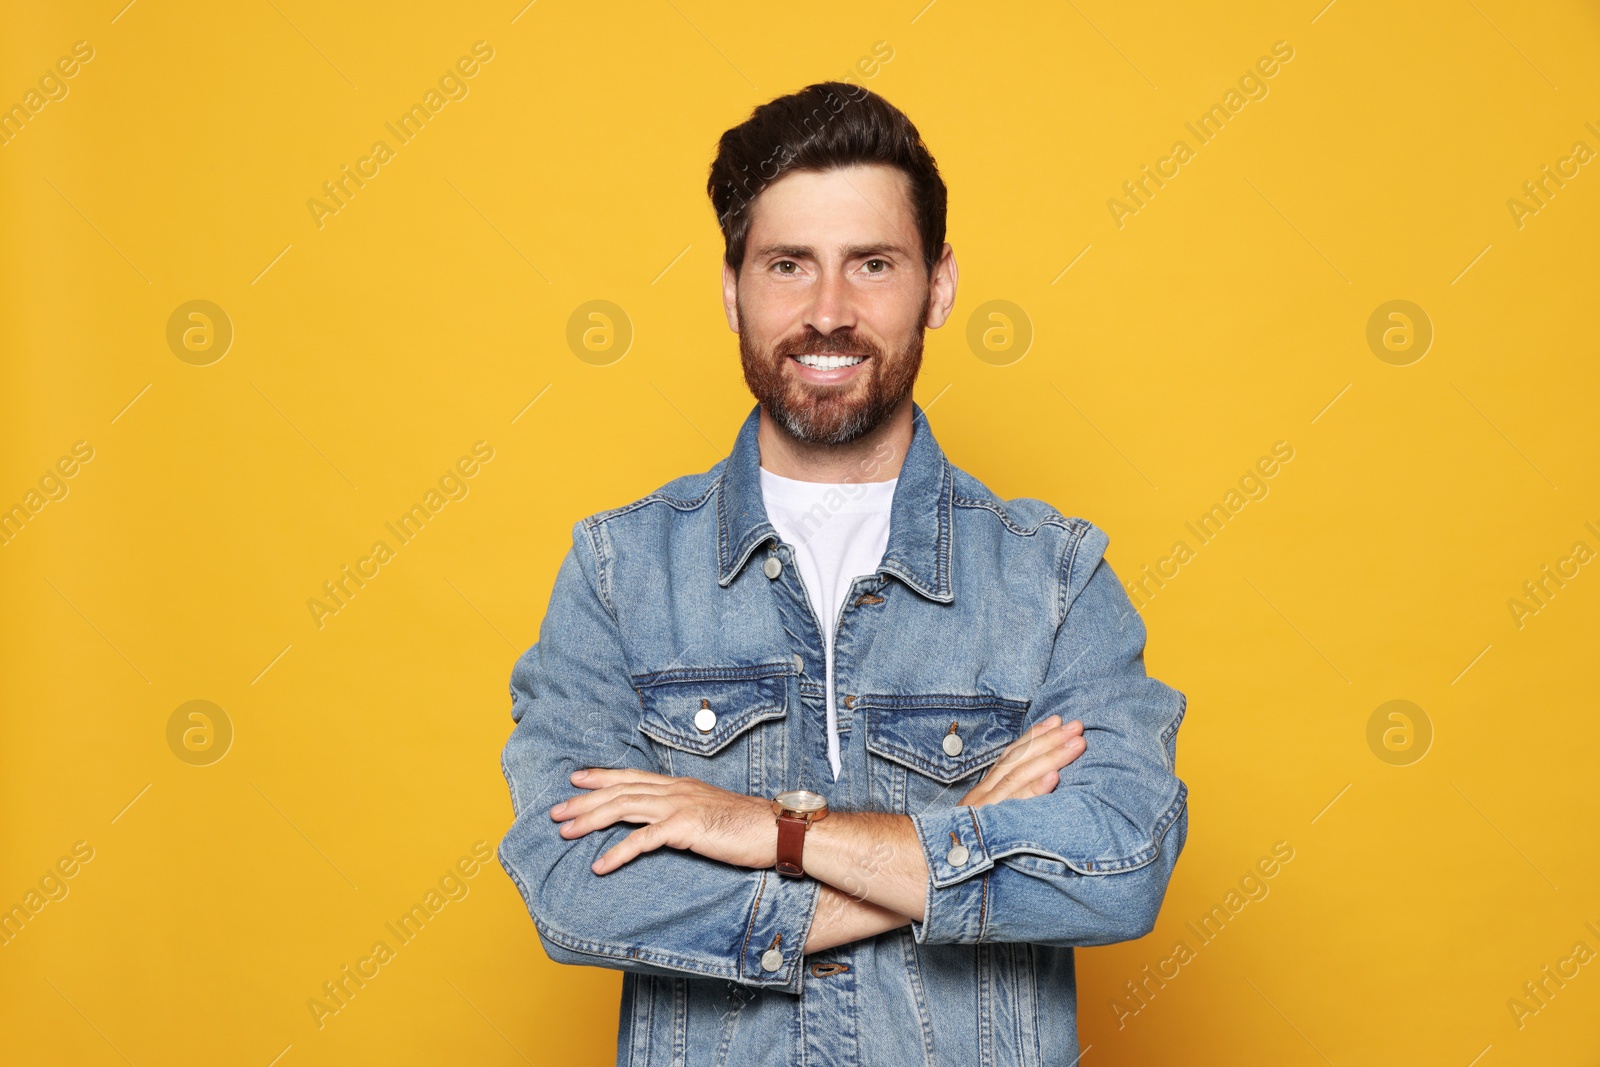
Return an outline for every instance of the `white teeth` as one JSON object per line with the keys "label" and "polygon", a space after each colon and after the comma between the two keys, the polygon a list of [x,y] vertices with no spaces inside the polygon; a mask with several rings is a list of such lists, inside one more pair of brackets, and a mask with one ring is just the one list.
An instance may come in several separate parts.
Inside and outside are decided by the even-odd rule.
{"label": "white teeth", "polygon": [[863,361],[867,357],[861,356],[814,355],[800,355],[795,357],[803,365],[813,369],[836,369],[855,365]]}

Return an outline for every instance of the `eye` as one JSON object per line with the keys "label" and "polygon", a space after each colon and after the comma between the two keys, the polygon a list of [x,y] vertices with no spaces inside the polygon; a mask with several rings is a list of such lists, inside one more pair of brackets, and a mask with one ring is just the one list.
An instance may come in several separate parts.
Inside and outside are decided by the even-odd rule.
{"label": "eye", "polygon": [[883,273],[887,268],[889,264],[886,260],[876,258],[867,261],[868,268],[873,264],[880,264],[883,269],[879,270],[869,270],[868,273]]}
{"label": "eye", "polygon": [[790,260],[782,260],[774,265],[775,269],[779,269],[779,273],[793,273],[788,271],[784,271],[780,268],[787,267],[796,267],[799,266]]}

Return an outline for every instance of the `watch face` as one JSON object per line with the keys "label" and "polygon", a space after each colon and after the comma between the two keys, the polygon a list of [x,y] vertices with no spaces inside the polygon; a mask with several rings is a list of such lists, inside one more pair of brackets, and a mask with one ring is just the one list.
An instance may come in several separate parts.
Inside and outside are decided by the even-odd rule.
{"label": "watch face", "polygon": [[802,813],[818,811],[827,806],[826,798],[817,793],[805,790],[792,790],[776,794],[775,801],[784,808]]}

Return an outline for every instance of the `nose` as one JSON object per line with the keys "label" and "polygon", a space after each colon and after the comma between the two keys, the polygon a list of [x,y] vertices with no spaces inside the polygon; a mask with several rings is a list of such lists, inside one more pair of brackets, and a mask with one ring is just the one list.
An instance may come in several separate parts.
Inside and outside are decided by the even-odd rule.
{"label": "nose", "polygon": [[853,288],[840,270],[824,270],[811,290],[811,300],[805,311],[804,322],[826,337],[841,328],[855,328],[858,323],[858,309]]}

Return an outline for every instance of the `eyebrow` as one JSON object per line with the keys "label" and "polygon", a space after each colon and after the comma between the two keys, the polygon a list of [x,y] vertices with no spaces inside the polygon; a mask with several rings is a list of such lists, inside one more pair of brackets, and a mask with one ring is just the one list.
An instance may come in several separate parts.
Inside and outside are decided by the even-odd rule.
{"label": "eyebrow", "polygon": [[[841,245],[838,250],[842,259],[853,259],[871,256],[897,255],[908,259],[911,254],[901,246],[890,243],[870,243],[855,245]],[[764,246],[755,251],[756,258],[785,257],[803,259],[816,259],[816,252],[812,246],[799,245],[773,244]]]}

